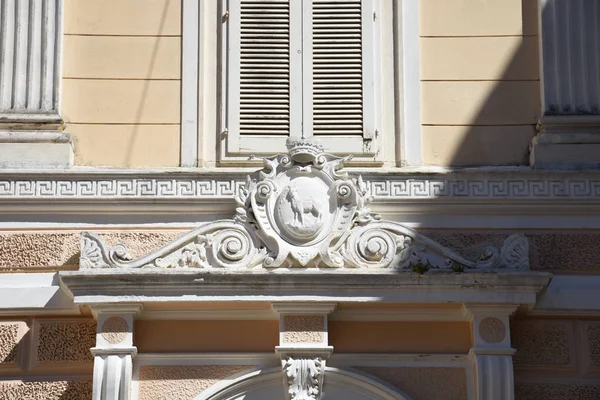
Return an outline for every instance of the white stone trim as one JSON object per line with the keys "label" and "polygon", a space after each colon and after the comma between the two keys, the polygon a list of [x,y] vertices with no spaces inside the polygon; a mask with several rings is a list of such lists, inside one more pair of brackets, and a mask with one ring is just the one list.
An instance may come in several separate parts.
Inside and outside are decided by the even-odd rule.
{"label": "white stone trim", "polygon": [[329,365],[343,368],[360,366],[367,367],[386,367],[390,368],[399,367],[436,367],[465,368],[470,365],[468,356],[463,354],[373,354],[367,353],[355,354],[333,353],[329,361]]}
{"label": "white stone trim", "polygon": [[[15,170],[0,171],[0,200],[17,199],[21,200],[36,199],[76,200],[83,199],[105,200],[150,199],[154,202],[167,200],[232,199],[244,183],[247,170],[221,171],[133,171],[80,169],[69,172],[27,172]],[[521,172],[453,172],[442,174],[408,173],[375,173],[366,170],[362,175],[370,191],[375,197],[376,201],[437,200],[441,199],[462,201],[483,200],[600,200],[600,175],[592,173],[562,172],[535,173]]]}
{"label": "white stone trim", "polygon": [[167,366],[180,365],[184,366],[195,365],[248,365],[274,367],[279,365],[279,358],[273,353],[139,353],[136,358],[136,370],[141,366]]}
{"label": "white stone trim", "polygon": [[137,354],[137,349],[133,343],[133,337],[135,317],[143,308],[140,303],[126,303],[121,305],[109,304],[97,304],[91,307],[92,314],[97,321],[96,336],[96,346],[90,350],[94,356],[93,387],[92,400],[131,400],[131,389],[133,369],[133,359]]}
{"label": "white stone trim", "polygon": [[558,316],[600,316],[600,303],[598,299],[600,291],[600,276],[578,276],[561,275],[553,277],[549,285],[544,292],[539,295],[536,305],[532,311],[533,315]]}
{"label": "white stone trim", "polygon": [[[370,309],[366,310],[358,309],[342,309],[334,312],[327,317],[331,321],[359,321],[363,322],[380,321],[435,321],[444,322],[467,321],[461,309],[400,309],[396,310],[382,309]],[[279,320],[278,313],[268,310],[248,310],[244,309],[236,310],[209,309],[195,310],[178,310],[175,306],[172,310],[145,310],[136,318],[143,320]]]}
{"label": "white stone trim", "polygon": [[422,164],[422,139],[421,116],[421,95],[420,88],[421,84],[420,69],[419,4],[419,0],[402,0],[395,3],[395,26],[401,25],[401,38],[396,46],[396,70],[395,74],[396,86],[396,114],[397,122],[396,127],[399,150],[399,166],[418,166]]}
{"label": "white stone trim", "polygon": [[196,167],[198,160],[198,148],[199,134],[198,121],[199,103],[199,88],[198,83],[200,70],[199,49],[199,2],[196,0],[183,0],[182,5],[182,37],[181,100],[181,152],[180,165],[183,167]]}
{"label": "white stone trim", "polygon": [[518,309],[518,304],[504,304],[500,305],[482,304],[463,304],[463,310],[465,314],[472,322],[473,345],[468,354],[474,371],[473,388],[477,400],[514,400],[514,381],[512,356],[516,351],[511,347],[510,334],[510,316]]}
{"label": "white stone trim", "polygon": [[[281,377],[281,373],[278,369],[260,370],[237,374],[212,386],[193,399],[196,400],[220,400],[237,398],[237,395],[248,392],[249,390],[264,386],[274,381],[280,382]],[[363,393],[369,393],[372,399],[391,400],[409,400],[412,399],[397,389],[392,387],[388,384],[375,380],[373,378],[354,372],[347,371],[331,367],[325,368],[325,378],[330,385],[336,385],[357,388]],[[307,397],[298,397],[298,399],[307,399]]]}
{"label": "white stone trim", "polygon": [[[192,302],[201,301],[256,301],[285,302],[301,300],[307,302],[410,302],[433,303],[459,302],[464,303],[484,303],[535,304],[536,294],[545,287],[550,278],[551,274],[526,272],[497,274],[481,273],[431,273],[423,275],[375,270],[367,274],[350,269],[318,271],[291,269],[282,274],[255,271],[241,274],[230,271],[214,270],[207,272],[185,270],[138,270],[98,269],[96,270],[66,271],[60,272],[61,282],[73,295],[75,304],[94,304],[143,302],[148,301]],[[169,285],[164,285],[165,279],[169,279]],[[489,290],[490,285],[494,287],[494,291]]]}
{"label": "white stone trim", "polygon": [[[394,160],[398,164],[416,166],[421,164],[420,83],[418,13],[418,0],[405,0],[400,2],[382,4],[376,15],[377,21],[392,25],[375,34],[382,38],[382,49],[374,49],[381,52],[381,68],[375,68],[374,74],[380,82],[388,83],[376,96],[374,107],[382,124],[378,129],[381,136],[378,140],[390,149],[378,147],[377,163],[385,162],[390,166]],[[214,166],[221,162],[231,162],[240,165],[248,163],[247,157],[226,156],[226,136],[224,123],[226,111],[223,97],[227,90],[225,79],[218,79],[220,70],[225,61],[225,51],[220,51],[223,47],[223,36],[226,6],[219,7],[216,2],[200,2],[198,15],[194,18],[186,13],[186,0],[183,4],[183,22],[182,45],[184,50],[182,82],[183,88],[196,86],[188,92],[198,93],[197,110],[197,147],[193,148],[191,134],[192,122],[186,127],[187,118],[182,118],[182,165],[187,166],[195,153],[200,166]],[[348,147],[349,140],[337,140],[336,146],[347,146],[346,151],[357,154],[363,151],[362,139]],[[189,108],[188,116],[194,115],[191,109],[194,98],[182,97],[182,111]],[[199,62],[195,62],[191,54],[186,60],[185,50],[191,47],[198,50]],[[373,164],[373,156],[363,156],[359,161]],[[401,40],[393,40],[391,32],[396,36],[401,36]],[[400,100],[394,107],[394,98]],[[186,142],[191,148],[184,149]]]}
{"label": "white stone trim", "polygon": [[[75,306],[67,293],[63,292],[59,285],[58,273],[13,273],[0,275],[0,315],[8,316],[17,315],[40,315],[44,314],[63,315],[80,315],[79,308]],[[582,315],[595,317],[600,316],[600,304],[595,300],[600,289],[600,276],[569,276],[561,275],[553,277],[544,292],[538,295],[536,304],[531,313],[542,316],[563,316]],[[339,309],[329,316],[330,320],[364,321],[463,321],[468,317],[461,309],[451,310],[349,310]],[[173,304],[174,311],[144,310],[139,314],[138,319],[202,319],[211,320],[218,319],[277,320],[279,315],[270,310],[258,311],[240,310],[180,310]]]}
{"label": "white stone trim", "polygon": [[14,168],[21,169],[67,169],[72,167],[74,160],[72,139],[70,134],[64,132],[31,130],[14,131],[0,132],[0,169]]}
{"label": "white stone trim", "polygon": [[58,285],[58,275],[55,273],[16,273],[12,274],[4,274],[0,275],[0,316],[14,316],[51,314],[54,315],[80,315],[79,307],[74,306],[71,299]]}
{"label": "white stone trim", "polygon": [[272,309],[281,315],[290,315],[299,316],[304,315],[313,316],[311,315],[325,316],[334,311],[336,307],[336,303],[308,303],[304,302],[284,303],[278,303],[276,302],[272,304]]}

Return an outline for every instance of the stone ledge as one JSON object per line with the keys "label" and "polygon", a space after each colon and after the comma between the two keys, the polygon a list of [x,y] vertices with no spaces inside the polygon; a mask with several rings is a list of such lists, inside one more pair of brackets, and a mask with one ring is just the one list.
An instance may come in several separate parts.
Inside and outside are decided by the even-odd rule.
{"label": "stone ledge", "polygon": [[64,169],[72,167],[74,158],[73,153],[72,139],[70,134],[64,132],[48,131],[0,131],[0,168],[37,169]]}
{"label": "stone ledge", "polygon": [[600,169],[600,115],[568,115],[564,116],[543,116],[538,123],[539,134],[532,141],[530,159],[530,164],[537,169]]}

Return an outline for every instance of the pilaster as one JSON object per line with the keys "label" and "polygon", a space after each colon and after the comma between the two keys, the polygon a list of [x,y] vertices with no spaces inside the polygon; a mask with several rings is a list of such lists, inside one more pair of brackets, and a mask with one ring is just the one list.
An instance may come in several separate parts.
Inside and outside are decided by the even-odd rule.
{"label": "pilaster", "polygon": [[473,346],[468,354],[473,366],[476,400],[514,400],[514,382],[512,356],[515,351],[511,346],[510,339],[510,316],[516,311],[517,305],[482,305],[466,304],[463,311],[472,324]]}
{"label": "pilaster", "polygon": [[321,398],[326,362],[334,348],[328,344],[328,315],[335,307],[335,303],[275,303],[271,306],[280,316],[279,330],[280,334],[280,344],[274,349],[280,357],[283,371],[285,392],[287,400],[317,400]]}
{"label": "pilaster", "polygon": [[60,115],[60,93],[62,42],[63,0],[25,1],[3,1],[0,10],[2,25],[0,32],[0,45],[2,49],[0,60],[0,168],[31,169],[61,169],[73,167],[73,145],[71,135],[62,131],[63,121]]}
{"label": "pilaster", "polygon": [[139,313],[143,307],[139,304],[108,305],[93,306],[92,311],[97,321],[96,346],[91,349],[94,356],[93,400],[129,400],[132,376],[132,361],[138,351],[133,344],[133,332],[135,315]]}

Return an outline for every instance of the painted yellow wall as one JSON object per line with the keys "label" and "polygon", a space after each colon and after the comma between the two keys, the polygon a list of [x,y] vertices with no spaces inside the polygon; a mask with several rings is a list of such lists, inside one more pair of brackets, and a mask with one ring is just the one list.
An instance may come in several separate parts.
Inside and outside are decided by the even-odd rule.
{"label": "painted yellow wall", "polygon": [[338,353],[401,353],[466,354],[472,346],[471,328],[469,322],[383,322],[329,321],[329,342]]}
{"label": "painted yellow wall", "polygon": [[420,0],[420,35],[422,94],[423,164],[447,166],[527,164],[528,145],[535,134],[535,125],[540,113],[540,100],[537,19],[537,0]]}
{"label": "painted yellow wall", "polygon": [[135,322],[134,341],[140,353],[195,352],[272,352],[279,343],[279,322],[275,320],[241,321],[219,320],[193,320],[185,321],[169,320],[165,321],[157,320],[141,320]]}
{"label": "painted yellow wall", "polygon": [[121,167],[158,167],[179,165],[180,143],[181,0],[65,0],[64,9],[65,13],[62,102],[62,113],[66,123],[66,131],[74,135],[76,164],[83,165]]}
{"label": "painted yellow wall", "polygon": [[[66,121],[66,130],[75,136],[76,165],[126,167],[179,166],[180,134],[181,0],[65,0],[65,22],[62,113]],[[537,22],[537,2],[533,0],[421,0],[420,8],[423,161],[425,165],[459,166],[470,165],[505,165],[526,164],[528,148],[540,110]]]}

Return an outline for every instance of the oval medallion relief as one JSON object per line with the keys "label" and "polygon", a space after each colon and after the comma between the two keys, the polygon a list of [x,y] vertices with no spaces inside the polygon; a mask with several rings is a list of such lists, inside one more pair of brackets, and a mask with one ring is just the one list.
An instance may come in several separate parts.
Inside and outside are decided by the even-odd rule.
{"label": "oval medallion relief", "polygon": [[118,317],[110,317],[103,323],[102,328],[102,336],[106,342],[115,345],[120,343],[124,341],[127,337],[129,327],[127,323],[124,318]]}
{"label": "oval medallion relief", "polygon": [[329,201],[328,188],[322,180],[316,178],[300,177],[290,181],[288,185],[284,187],[275,204],[274,214],[277,225],[284,235],[283,236],[293,242],[305,243],[317,237],[322,230],[329,218]]}

